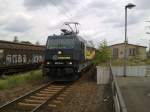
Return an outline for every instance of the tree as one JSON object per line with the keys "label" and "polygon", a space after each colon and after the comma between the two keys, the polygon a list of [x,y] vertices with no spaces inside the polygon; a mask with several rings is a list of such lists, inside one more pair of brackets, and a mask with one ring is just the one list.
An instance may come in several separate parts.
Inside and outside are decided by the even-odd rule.
{"label": "tree", "polygon": [[18,43],[19,41],[18,42],[18,37],[16,36],[14,36],[13,42],[14,42]]}
{"label": "tree", "polygon": [[107,45],[107,44],[106,40],[103,40],[99,45],[98,50],[96,52],[96,63],[98,63],[107,62],[110,58],[111,54],[110,56],[110,49]]}

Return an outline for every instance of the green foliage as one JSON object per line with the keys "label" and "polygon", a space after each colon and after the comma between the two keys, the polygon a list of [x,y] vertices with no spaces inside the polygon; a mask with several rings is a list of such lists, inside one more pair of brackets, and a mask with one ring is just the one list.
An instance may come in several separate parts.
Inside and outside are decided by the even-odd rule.
{"label": "green foliage", "polygon": [[110,50],[108,46],[107,47],[107,43],[106,40],[103,40],[99,45],[98,50],[96,52],[95,64],[98,64],[107,62],[110,58]]}
{"label": "green foliage", "polygon": [[1,79],[0,80],[0,90],[8,89],[14,87],[22,85],[25,85],[27,83],[40,80],[42,79],[42,75],[41,70],[35,70],[37,71],[33,71],[22,74],[19,74],[11,76],[5,76],[5,78]]}
{"label": "green foliage", "polygon": [[[127,61],[127,65],[129,66],[133,66],[144,65],[147,63],[145,62],[150,62],[150,61],[146,60],[144,60],[137,58],[129,58]],[[115,66],[124,66],[124,59],[113,59],[111,62],[112,65]]]}
{"label": "green foliage", "polygon": [[150,57],[148,57],[145,61],[146,64],[149,65],[150,65]]}

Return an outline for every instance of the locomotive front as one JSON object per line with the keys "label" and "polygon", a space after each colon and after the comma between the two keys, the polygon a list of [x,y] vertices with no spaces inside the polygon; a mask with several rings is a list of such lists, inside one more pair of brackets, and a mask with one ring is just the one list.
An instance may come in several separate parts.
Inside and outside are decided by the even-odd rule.
{"label": "locomotive front", "polygon": [[84,50],[82,52],[81,48],[81,44],[79,40],[78,42],[76,35],[58,35],[60,36],[52,35],[54,36],[49,36],[47,42],[44,59],[44,63],[43,70],[44,75],[49,76],[47,77],[51,80],[74,80],[78,78],[78,63],[80,59],[80,61],[84,58],[82,54],[83,54]]}

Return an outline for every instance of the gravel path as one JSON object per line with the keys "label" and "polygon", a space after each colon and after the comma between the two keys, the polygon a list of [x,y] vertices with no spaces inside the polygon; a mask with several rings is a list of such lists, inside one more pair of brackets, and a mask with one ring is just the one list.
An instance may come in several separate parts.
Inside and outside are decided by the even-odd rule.
{"label": "gravel path", "polygon": [[111,93],[111,89],[109,85],[97,85],[95,81],[93,81],[90,77],[81,80],[76,84],[73,86],[73,90],[69,95],[65,97],[65,99],[62,104],[53,109],[54,111],[52,112],[114,112],[112,111],[113,106]]}

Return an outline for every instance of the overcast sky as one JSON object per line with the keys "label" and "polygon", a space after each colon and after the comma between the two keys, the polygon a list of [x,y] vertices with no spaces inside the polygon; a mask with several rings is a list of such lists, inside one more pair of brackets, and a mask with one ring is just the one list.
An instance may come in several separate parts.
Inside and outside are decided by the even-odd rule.
{"label": "overcast sky", "polygon": [[107,40],[108,44],[113,44],[125,41],[124,40],[124,6],[128,3],[132,3],[136,4],[136,7],[128,11],[128,37],[129,43],[144,45],[148,46],[149,41],[150,39],[150,35],[147,35],[146,32],[150,31],[150,29],[146,26],[150,25],[150,23],[144,21],[150,20],[150,0],[0,0],[0,40],[8,40],[13,41],[14,36],[18,36],[19,41],[30,41],[34,44],[37,40],[41,44],[45,44],[48,35],[56,34],[60,33],[59,29],[60,29],[65,21],[75,21],[80,23],[80,34],[84,39],[92,41],[97,45],[101,41],[105,39]]}

